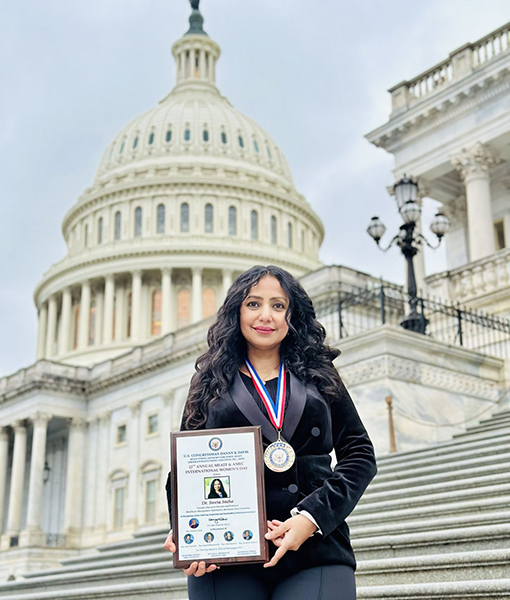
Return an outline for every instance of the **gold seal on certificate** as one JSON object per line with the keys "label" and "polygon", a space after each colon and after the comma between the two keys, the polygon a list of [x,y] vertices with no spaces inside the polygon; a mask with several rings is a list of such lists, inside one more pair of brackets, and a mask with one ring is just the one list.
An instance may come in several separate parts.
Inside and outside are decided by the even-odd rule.
{"label": "gold seal on certificate", "polygon": [[267,447],[264,453],[264,462],[269,469],[276,472],[284,472],[291,468],[295,461],[295,453],[291,445],[285,442],[278,440]]}
{"label": "gold seal on certificate", "polygon": [[266,519],[262,453],[261,427],[244,427],[240,428],[178,432],[171,434],[172,470],[172,525],[177,551],[174,555],[174,567],[185,568],[195,561],[204,561],[209,564],[250,563],[265,562],[269,559],[267,542],[264,536],[266,529]]}

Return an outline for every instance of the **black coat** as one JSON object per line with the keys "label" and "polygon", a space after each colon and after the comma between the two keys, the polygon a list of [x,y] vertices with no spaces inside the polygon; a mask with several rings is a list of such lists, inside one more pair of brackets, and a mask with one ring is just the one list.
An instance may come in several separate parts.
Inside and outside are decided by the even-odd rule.
{"label": "black coat", "polygon": [[[265,478],[267,518],[285,521],[294,507],[308,511],[319,525],[322,535],[317,534],[302,544],[298,551],[288,551],[276,567],[290,572],[316,566],[331,564],[343,564],[355,567],[355,560],[349,537],[349,530],[345,520],[376,473],[376,467],[373,446],[345,387],[340,385],[336,399],[330,403],[323,398],[313,383],[305,385],[289,372],[290,394],[281,437],[291,444],[296,453],[296,461],[290,470],[277,474],[265,468]],[[209,412],[205,428],[210,429],[261,425],[264,447],[277,440],[277,432],[255,402],[238,373],[230,392],[214,402]],[[332,471],[330,453],[335,450],[337,464]],[[170,487],[168,479],[166,493],[170,504]],[[272,555],[276,549],[271,542],[270,551]]]}

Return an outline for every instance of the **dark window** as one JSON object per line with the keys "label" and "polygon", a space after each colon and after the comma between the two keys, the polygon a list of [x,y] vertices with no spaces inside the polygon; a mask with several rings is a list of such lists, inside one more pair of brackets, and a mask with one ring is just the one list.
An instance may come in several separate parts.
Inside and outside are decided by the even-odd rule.
{"label": "dark window", "polygon": [[205,207],[205,232],[208,233],[212,233],[213,231],[213,208],[212,204],[206,204]]}
{"label": "dark window", "polygon": [[504,224],[503,219],[494,223],[495,234],[496,238],[496,250],[500,250],[506,247],[506,244],[504,228]]}
{"label": "dark window", "polygon": [[115,215],[115,240],[120,240],[121,238],[121,215],[120,211],[117,211]]}
{"label": "dark window", "polygon": [[187,203],[183,203],[181,206],[180,225],[180,231],[183,232],[189,232],[189,206]]}
{"label": "dark window", "polygon": [[122,154],[124,150],[125,144],[125,142],[123,141],[120,148],[119,153],[120,154]]}
{"label": "dark window", "polygon": [[275,215],[271,216],[271,228],[270,226],[271,242],[273,244],[277,244],[277,220],[275,216],[273,216]]}
{"label": "dark window", "polygon": [[258,143],[255,139],[253,142],[254,149],[256,153],[259,153],[259,148]]}
{"label": "dark window", "polygon": [[138,135],[134,140],[133,145],[133,149],[137,147],[138,143],[138,138],[139,140]]}
{"label": "dark window", "polygon": [[165,207],[163,204],[159,204],[157,208],[157,233],[162,235],[165,231]]}
{"label": "dark window", "polygon": [[208,130],[203,130],[203,140],[204,142],[208,142],[209,140],[209,134]]}
{"label": "dark window", "polygon": [[258,214],[255,210],[251,210],[251,239],[256,240],[258,239]]}
{"label": "dark window", "polygon": [[221,132],[221,140],[223,144],[227,144],[227,136],[225,132]]}
{"label": "dark window", "polygon": [[228,214],[229,222],[229,235],[233,236],[237,234],[237,212],[236,207],[230,205],[229,210],[229,216]]}
{"label": "dark window", "polygon": [[191,134],[190,129],[186,129],[184,132],[184,140],[186,141],[190,141],[191,137]]}
{"label": "dark window", "polygon": [[271,152],[269,146],[266,145],[266,149],[267,153],[269,159],[273,159],[272,158]]}
{"label": "dark window", "polygon": [[154,141],[154,133],[152,132],[149,137],[148,142],[149,145],[152,145]]}
{"label": "dark window", "polygon": [[287,230],[288,236],[288,247],[291,248],[293,247],[293,233],[292,222],[291,224],[289,221]]}
{"label": "dark window", "polygon": [[167,130],[166,135],[166,142],[170,142],[172,138],[172,132],[171,130]]}
{"label": "dark window", "polygon": [[242,136],[238,136],[239,147],[244,148],[244,141]]}
{"label": "dark window", "polygon": [[101,216],[98,221],[98,229],[97,236],[98,244],[102,244],[103,240],[103,219]]}
{"label": "dark window", "polygon": [[142,233],[142,211],[141,207],[137,207],[135,210],[135,219],[134,236],[136,237],[140,237]]}

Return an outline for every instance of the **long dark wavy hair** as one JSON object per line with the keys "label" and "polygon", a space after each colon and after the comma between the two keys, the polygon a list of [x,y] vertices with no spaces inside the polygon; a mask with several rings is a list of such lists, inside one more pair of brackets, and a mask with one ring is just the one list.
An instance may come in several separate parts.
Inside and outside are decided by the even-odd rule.
{"label": "long dark wavy hair", "polygon": [[313,382],[324,397],[330,401],[337,396],[341,380],[332,362],[341,352],[324,344],[326,333],[324,327],[316,320],[315,311],[311,300],[299,282],[290,273],[276,266],[268,266],[255,266],[244,272],[233,282],[219,311],[215,322],[209,329],[207,338],[209,349],[197,359],[195,366],[196,372],[192,379],[183,417],[183,428],[188,429],[198,429],[203,427],[206,421],[209,404],[224,394],[231,386],[239,366],[243,363],[246,356],[246,343],[240,328],[240,309],[250,290],[264,276],[273,276],[279,281],[289,300],[286,318],[289,330],[280,347],[280,357],[290,371],[304,383]]}

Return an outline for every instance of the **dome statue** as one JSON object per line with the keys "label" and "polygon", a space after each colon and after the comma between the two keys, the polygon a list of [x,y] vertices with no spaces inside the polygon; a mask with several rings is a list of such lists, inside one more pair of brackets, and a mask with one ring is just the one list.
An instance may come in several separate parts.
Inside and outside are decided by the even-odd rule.
{"label": "dome statue", "polygon": [[192,325],[216,313],[233,278],[254,264],[277,264],[299,276],[321,266],[318,257],[324,226],[301,194],[296,191],[288,164],[280,149],[264,129],[232,106],[215,85],[215,71],[221,48],[202,30],[203,18],[198,9],[199,0],[193,0],[189,31],[171,47],[177,69],[176,86],[158,105],[134,119],[118,133],[106,149],[92,184],[65,215],[62,228],[69,254],[45,273],[34,294],[39,314],[37,357],[86,366],[108,359],[155,338]]}

